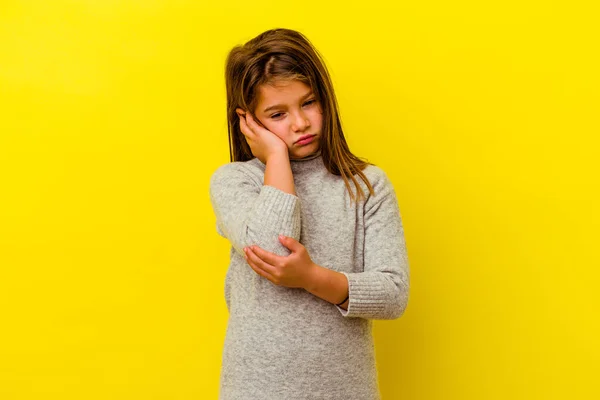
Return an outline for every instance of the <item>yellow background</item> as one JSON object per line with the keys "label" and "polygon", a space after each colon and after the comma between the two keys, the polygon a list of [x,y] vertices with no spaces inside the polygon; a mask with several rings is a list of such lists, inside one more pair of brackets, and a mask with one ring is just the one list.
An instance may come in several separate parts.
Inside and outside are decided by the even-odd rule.
{"label": "yellow background", "polygon": [[219,2],[218,6],[190,0],[84,1],[0,1],[0,399],[216,399],[227,313],[222,292],[230,245],[218,235],[208,195],[209,176],[228,159],[223,68],[228,49],[269,28],[286,27],[303,31],[326,58],[338,96],[350,149],[382,167],[394,181],[401,208],[411,266],[411,293],[407,311],[399,320],[374,322],[382,399],[599,399],[599,228],[599,114],[598,9],[578,1],[506,1],[495,4],[480,1],[364,2]]}

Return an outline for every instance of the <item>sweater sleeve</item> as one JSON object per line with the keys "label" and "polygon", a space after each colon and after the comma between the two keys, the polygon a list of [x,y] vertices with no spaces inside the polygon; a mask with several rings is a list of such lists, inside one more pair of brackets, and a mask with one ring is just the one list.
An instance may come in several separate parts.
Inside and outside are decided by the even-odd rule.
{"label": "sweater sleeve", "polygon": [[263,185],[259,178],[255,176],[240,162],[232,162],[219,167],[212,175],[210,179],[210,199],[216,219],[217,231],[220,235],[228,239],[232,246],[240,255],[244,255],[243,247],[256,245],[265,250],[281,256],[287,256],[291,251],[281,244],[278,238],[280,234],[300,240],[301,221],[300,216],[300,199],[296,196],[269,185]]}
{"label": "sweater sleeve", "polygon": [[364,271],[355,273],[342,272],[348,280],[349,288],[349,302],[346,310],[336,306],[344,317],[359,317],[369,319],[397,319],[404,313],[408,301],[409,287],[409,266],[402,222],[396,194],[393,185],[383,170],[379,169],[381,175],[373,185],[375,194],[366,200],[364,210],[364,227],[365,231],[364,256]]}

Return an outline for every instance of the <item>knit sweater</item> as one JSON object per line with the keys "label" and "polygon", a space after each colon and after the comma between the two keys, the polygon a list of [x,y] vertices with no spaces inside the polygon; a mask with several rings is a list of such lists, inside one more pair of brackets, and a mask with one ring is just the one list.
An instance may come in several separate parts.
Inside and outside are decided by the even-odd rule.
{"label": "knit sweater", "polygon": [[[229,316],[223,349],[219,396],[219,400],[380,400],[380,395],[371,320],[380,319],[396,319],[402,315],[407,305],[409,289],[409,269],[402,223],[394,187],[381,167],[370,165],[363,170],[375,191],[372,196],[361,178],[356,176],[367,198],[356,204],[352,202],[342,177],[332,174],[325,168],[320,150],[302,159],[290,160],[297,196],[264,184],[265,165],[257,158],[242,162],[231,162],[216,169],[210,178],[210,199],[216,218],[216,231],[230,242],[230,263],[225,277],[224,294]],[[278,239],[279,234],[294,238],[304,245],[314,264],[342,273],[347,278],[349,286],[349,302],[346,310],[320,298],[301,288],[292,288],[276,285],[256,273],[245,260],[243,248],[252,244],[283,257],[291,253]]]}

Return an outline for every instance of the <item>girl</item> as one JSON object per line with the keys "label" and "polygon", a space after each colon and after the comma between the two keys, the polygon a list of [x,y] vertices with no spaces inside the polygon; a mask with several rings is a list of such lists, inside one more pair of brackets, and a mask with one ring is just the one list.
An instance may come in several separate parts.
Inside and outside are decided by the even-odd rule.
{"label": "girl", "polygon": [[210,178],[210,197],[217,224],[217,232],[231,242],[230,263],[225,280],[225,297],[229,318],[223,351],[219,399],[291,400],[296,399],[371,400],[380,398],[371,321],[375,319],[396,319],[402,315],[407,305],[409,289],[409,269],[401,219],[394,187],[383,170],[351,154],[344,137],[332,83],[321,56],[304,35],[290,29],[272,29],[231,50],[226,61],[227,112],[231,162],[218,168]]}

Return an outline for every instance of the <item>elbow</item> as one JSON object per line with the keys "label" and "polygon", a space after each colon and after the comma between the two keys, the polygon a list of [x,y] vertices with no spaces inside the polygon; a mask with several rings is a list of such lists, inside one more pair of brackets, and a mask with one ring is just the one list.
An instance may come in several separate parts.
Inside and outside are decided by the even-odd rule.
{"label": "elbow", "polygon": [[405,312],[408,304],[408,286],[402,285],[398,285],[395,293],[394,300],[390,306],[390,309],[388,315],[388,319],[392,320],[400,318]]}
{"label": "elbow", "polygon": [[[270,252],[281,257],[286,257],[291,254],[291,250],[284,246],[279,239],[279,232],[265,232],[264,229],[255,229],[247,226],[245,229],[246,234],[243,237],[242,241],[245,246],[255,245],[266,251]],[[299,242],[299,235],[291,235],[295,240]]]}

